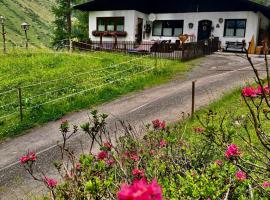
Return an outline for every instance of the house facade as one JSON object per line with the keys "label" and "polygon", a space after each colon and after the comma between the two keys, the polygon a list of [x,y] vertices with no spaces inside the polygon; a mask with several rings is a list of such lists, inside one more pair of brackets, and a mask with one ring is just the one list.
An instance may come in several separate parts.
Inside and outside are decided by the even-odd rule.
{"label": "house facade", "polygon": [[169,40],[173,42],[179,39],[179,35],[186,34],[189,36],[189,41],[197,41],[207,39],[211,37],[218,37],[221,42],[222,47],[226,46],[226,42],[242,42],[244,39],[248,44],[253,38],[255,46],[259,44],[264,38],[268,36],[270,19],[270,8],[245,0],[177,0],[157,1],[149,0],[132,2],[121,0],[96,0],[76,6],[74,8],[89,12],[89,38],[94,41],[99,41],[101,36],[103,41],[114,41],[116,36],[118,41],[135,41],[139,42],[146,41]]}

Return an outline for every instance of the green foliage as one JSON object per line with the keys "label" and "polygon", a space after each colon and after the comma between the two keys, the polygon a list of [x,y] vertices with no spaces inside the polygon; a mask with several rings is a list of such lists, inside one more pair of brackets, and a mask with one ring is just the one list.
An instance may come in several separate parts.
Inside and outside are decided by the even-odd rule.
{"label": "green foliage", "polygon": [[69,44],[69,43],[68,39],[75,38],[81,40],[88,40],[88,13],[75,10],[72,9],[72,5],[82,3],[82,1],[80,0],[56,0],[56,4],[53,6],[52,11],[55,17],[55,19],[53,23],[54,24],[53,41],[53,46],[57,48],[62,48],[64,44],[65,45]]}
{"label": "green foliage", "polygon": [[[84,154],[80,156],[79,160],[73,159],[63,162],[64,164],[80,162],[73,166],[70,172],[66,172],[61,176],[67,177],[54,191],[58,200],[59,199],[116,199],[117,193],[120,189],[123,183],[130,184],[136,179],[144,178],[148,180],[157,179],[158,183],[162,188],[164,199],[172,199],[172,200],[185,199],[250,199],[250,187],[252,187],[252,195],[257,199],[268,199],[265,195],[255,183],[250,179],[242,180],[238,180],[235,175],[239,168],[233,164],[230,160],[226,159],[223,153],[224,149],[220,149],[210,141],[201,144],[191,145],[182,139],[182,134],[177,127],[155,128],[148,125],[148,132],[142,138],[137,136],[132,127],[122,124],[125,133],[120,138],[114,138],[116,142],[109,148],[104,148],[109,142],[97,140],[100,147],[100,151],[98,155],[88,154]],[[94,112],[88,126],[93,128],[84,130],[85,135],[95,131],[97,127],[104,127],[105,123],[101,126],[95,123],[94,116],[102,116]],[[199,159],[203,150],[208,159]],[[100,131],[96,134],[109,138]],[[140,170],[139,174],[134,174],[133,169]],[[219,164],[215,161],[216,156],[221,160]],[[208,146],[212,146],[213,151],[209,150]],[[100,156],[101,153],[105,153],[105,156]],[[110,159],[114,162],[109,163]]]}

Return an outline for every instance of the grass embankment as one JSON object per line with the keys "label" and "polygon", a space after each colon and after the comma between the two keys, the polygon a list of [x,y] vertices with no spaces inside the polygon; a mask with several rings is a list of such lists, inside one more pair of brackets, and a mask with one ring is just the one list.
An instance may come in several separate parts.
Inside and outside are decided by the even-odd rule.
{"label": "grass embankment", "polygon": [[[200,120],[205,124],[208,119],[213,120],[210,124],[214,126],[216,130],[220,130],[221,124],[225,132],[233,131],[233,142],[245,149],[246,145],[242,142],[244,141],[239,136],[247,136],[246,130],[245,130],[243,125],[246,124],[248,128],[254,144],[259,143],[255,132],[249,117],[250,113],[241,95],[241,89],[239,88],[225,95],[219,100],[212,103],[206,107],[202,108],[196,112],[196,116],[200,118],[198,121],[197,117],[193,120],[189,119],[176,125],[179,133],[184,133],[183,138],[191,144],[195,145],[201,143],[202,140],[205,140],[205,137],[200,134],[195,132],[193,128],[203,127]],[[213,117],[208,118],[209,111],[213,112]]]}
{"label": "grass embankment", "polygon": [[[186,72],[191,69],[191,63],[181,63],[180,61],[162,60],[158,60],[156,67],[155,63],[155,59],[147,57],[139,57],[122,54],[117,54],[100,52],[96,53],[77,53],[71,54],[46,51],[38,52],[14,52],[7,55],[0,54],[0,95],[0,139],[17,135],[22,131],[49,121],[58,119],[69,112],[76,111],[111,100],[119,96],[129,92],[143,89],[147,87],[163,83],[170,80],[176,76],[182,75]],[[18,87],[21,87],[22,93],[23,115],[23,122],[20,121],[19,112],[19,108]]]}
{"label": "grass embankment", "polygon": [[[50,45],[50,40],[52,32],[51,24],[54,18],[54,17],[51,11],[51,7],[56,2],[53,0],[37,0],[33,1],[25,0],[1,0],[0,12],[6,19],[5,25],[6,29],[6,33],[7,45],[8,50],[13,49],[11,47],[24,46],[25,40],[24,32],[21,28],[21,23],[26,22],[30,24],[31,26],[28,32],[28,36],[31,43],[35,46],[46,46]],[[2,49],[2,39],[0,42]]]}

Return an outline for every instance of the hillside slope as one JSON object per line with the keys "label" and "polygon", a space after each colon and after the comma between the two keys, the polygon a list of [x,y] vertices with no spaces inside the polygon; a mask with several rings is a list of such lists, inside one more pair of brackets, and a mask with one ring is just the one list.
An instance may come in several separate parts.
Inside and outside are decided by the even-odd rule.
{"label": "hillside slope", "polygon": [[[51,32],[52,34],[51,27],[51,23],[53,19],[53,15],[51,12],[51,8],[53,4],[54,0],[0,0],[0,15],[3,15],[6,19],[6,27],[8,46],[9,48],[13,45],[22,45],[25,40],[24,34],[20,26],[22,22],[28,22],[31,26],[29,32],[29,36],[30,42],[35,43],[36,46],[48,45],[50,40]],[[2,42],[2,39],[0,39],[0,42]]]}

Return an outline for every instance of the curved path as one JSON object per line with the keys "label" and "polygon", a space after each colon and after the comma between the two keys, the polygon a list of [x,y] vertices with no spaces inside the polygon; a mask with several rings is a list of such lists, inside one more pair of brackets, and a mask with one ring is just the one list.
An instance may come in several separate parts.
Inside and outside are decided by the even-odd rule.
{"label": "curved path", "polygon": [[[218,53],[201,59],[201,63],[183,80],[179,80],[160,86],[126,96],[106,104],[102,105],[97,108],[100,112],[108,113],[110,116],[108,120],[109,125],[113,126],[118,119],[122,119],[126,120],[138,128],[143,127],[143,123],[148,123],[155,119],[160,119],[169,122],[176,122],[180,117],[182,112],[189,113],[191,106],[191,81],[196,80],[196,108],[207,105],[232,89],[244,84],[248,81],[252,80],[253,74],[251,68],[246,60],[236,55]],[[0,199],[28,199],[31,192],[36,193],[44,190],[44,188],[32,180],[23,170],[18,163],[18,158],[28,150],[38,152],[39,162],[41,165],[41,169],[47,173],[55,176],[56,173],[52,166],[52,161],[58,157],[58,150],[55,145],[57,141],[61,141],[61,135],[58,133],[60,121],[56,121],[30,130],[24,135],[6,142],[0,143]],[[76,113],[73,113],[64,117],[73,124],[81,124],[87,121],[88,117],[88,111],[87,110]],[[79,152],[83,147],[87,145],[89,140],[82,134],[80,133],[70,141],[70,146]],[[258,67],[263,66],[264,60],[259,57],[252,58]],[[261,73],[264,73],[262,67]]]}

